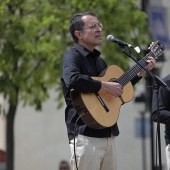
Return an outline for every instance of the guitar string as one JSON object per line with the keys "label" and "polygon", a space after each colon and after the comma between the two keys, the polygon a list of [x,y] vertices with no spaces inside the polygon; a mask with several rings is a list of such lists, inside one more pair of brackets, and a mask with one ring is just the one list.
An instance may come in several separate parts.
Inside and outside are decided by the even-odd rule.
{"label": "guitar string", "polygon": [[[131,80],[136,76],[136,72],[137,73],[143,68],[140,68],[137,64],[133,66],[131,70],[128,71],[120,77],[118,78],[116,82],[120,83],[123,87]],[[109,101],[113,96],[108,93],[104,92],[101,92],[100,95],[103,99]],[[146,55],[143,59],[140,60],[140,63],[144,66],[146,66],[146,60],[149,55],[153,56],[152,55],[151,51],[150,53]]]}
{"label": "guitar string", "polygon": [[[131,70],[127,71],[127,72],[117,79],[117,83],[118,82],[123,86],[125,86],[129,81],[133,79],[136,75],[142,68],[138,65],[137,64],[133,66]],[[140,64],[142,64],[144,66],[146,66],[146,60],[149,55],[154,56],[152,52],[151,52],[145,56],[140,62],[139,60]]]}
{"label": "guitar string", "polygon": [[[139,65],[135,65],[132,69],[131,73],[130,71],[128,72],[129,78],[128,76],[129,79],[127,80],[130,80],[136,76],[136,75],[142,68],[141,69]],[[144,60],[148,57],[147,56],[141,60],[140,63],[141,64],[144,66],[146,66],[146,60]]]}
{"label": "guitar string", "polygon": [[[128,71],[116,80],[116,82],[120,83],[123,87],[131,80],[135,77],[138,72],[142,69],[139,65],[135,64],[137,65],[135,65]],[[152,56],[154,59],[155,55],[151,52],[147,54],[144,58],[139,61],[139,63],[145,67],[147,65],[146,63],[146,58],[147,60],[148,56]],[[101,92],[100,94],[104,99],[109,101],[113,96],[108,93],[104,92]]]}
{"label": "guitar string", "polygon": [[101,92],[100,95],[103,99],[103,100],[107,100],[108,102],[112,97],[112,95],[106,92]]}

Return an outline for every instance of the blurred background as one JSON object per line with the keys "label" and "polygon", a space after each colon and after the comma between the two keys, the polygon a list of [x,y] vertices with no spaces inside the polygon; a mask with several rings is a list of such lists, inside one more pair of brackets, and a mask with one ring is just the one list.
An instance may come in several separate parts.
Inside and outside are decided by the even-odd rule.
{"label": "blurred background", "polygon": [[[87,1],[69,0],[1,0],[0,3],[0,170],[58,170],[60,161],[64,160],[69,162],[70,156],[70,151],[65,123],[64,112],[65,106],[62,95],[60,83],[61,71],[61,63],[64,52],[73,46],[73,42],[68,29],[69,21],[75,13],[87,11],[94,11],[103,24],[103,43],[99,48],[108,65],[114,64],[119,66],[126,71],[135,63],[121,52],[118,45],[107,41],[106,37],[110,34],[118,38],[135,46],[139,46],[141,50],[140,57],[135,51],[131,51],[137,59],[140,59],[150,52],[147,49],[150,43],[159,40],[164,44],[165,48],[163,55],[159,56],[155,68],[151,71],[161,78],[170,73],[170,42],[169,38],[170,34],[170,5],[169,0],[107,0],[103,1],[97,0],[85,0]],[[159,169],[158,154],[156,148],[157,139],[156,132],[157,131],[156,124],[151,121],[150,114],[152,87],[152,78],[147,74],[135,87],[135,95],[133,100],[121,107],[118,123],[120,134],[117,138],[118,170],[126,169],[129,170],[155,170]],[[165,146],[164,133],[164,126],[161,124],[161,147],[162,169],[166,170]]]}

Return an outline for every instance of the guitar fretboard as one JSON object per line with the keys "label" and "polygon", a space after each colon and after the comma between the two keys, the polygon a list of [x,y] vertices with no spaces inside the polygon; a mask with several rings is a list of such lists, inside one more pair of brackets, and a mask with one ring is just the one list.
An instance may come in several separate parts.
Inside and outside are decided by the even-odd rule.
{"label": "guitar fretboard", "polygon": [[[130,81],[135,77],[136,77],[136,75],[143,69],[137,64],[133,66],[129,71],[125,72],[122,76],[118,78],[116,82],[120,83],[122,86],[123,87]],[[147,61],[148,56],[153,56],[151,57],[155,58],[155,55],[151,52],[144,57],[144,58],[139,61],[140,64],[145,67],[147,66],[147,64],[146,59]]]}

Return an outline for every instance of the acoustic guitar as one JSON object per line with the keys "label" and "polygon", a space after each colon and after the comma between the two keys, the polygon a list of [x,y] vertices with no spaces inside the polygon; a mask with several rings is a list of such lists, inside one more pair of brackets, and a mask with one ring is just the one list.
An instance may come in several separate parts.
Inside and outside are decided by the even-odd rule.
{"label": "acoustic guitar", "polygon": [[[123,88],[123,92],[121,96],[117,98],[116,98],[112,95],[104,91],[100,93],[94,94],[96,93],[80,93],[76,91],[73,90],[71,93],[71,98],[73,105],[78,113],[78,114],[82,116],[81,118],[85,124],[91,128],[97,129],[101,129],[112,126],[117,122],[121,105],[122,105],[132,100],[134,96],[134,90],[132,85],[130,81],[140,72],[141,68],[140,66],[136,64],[129,71],[125,72],[122,69],[115,65],[108,66],[107,69],[102,72],[99,77],[91,77],[96,80],[103,81],[117,82],[121,84]],[[146,61],[149,55],[156,59],[162,54],[165,48],[164,47],[163,43],[159,41],[155,41],[157,42],[153,42],[150,46],[150,53],[149,53],[143,58],[139,61],[142,65],[146,67],[147,64]]]}

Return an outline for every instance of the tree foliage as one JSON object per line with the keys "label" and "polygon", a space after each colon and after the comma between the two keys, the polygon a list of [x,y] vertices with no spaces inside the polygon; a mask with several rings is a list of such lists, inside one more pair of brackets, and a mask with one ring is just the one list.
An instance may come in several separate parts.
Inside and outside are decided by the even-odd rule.
{"label": "tree foliage", "polygon": [[123,0],[119,1],[115,0],[104,0],[106,1],[94,0],[81,1],[75,0],[57,0],[59,1],[51,0],[47,1],[43,0],[14,0],[16,1],[6,0],[2,4],[0,11],[0,56],[1,60],[0,65],[1,76],[0,83],[0,90],[3,95],[9,99],[9,102],[15,103],[15,93],[14,86],[18,87],[19,91],[19,100],[26,104],[34,105],[40,109],[41,107],[41,102],[46,100],[48,97],[48,89],[54,87],[58,90],[60,89],[59,84],[61,72],[61,60],[64,52],[67,48],[71,47],[73,43],[68,28],[69,22],[72,16],[76,13],[84,11],[94,11],[100,19],[104,26],[103,33],[103,45],[99,47],[102,52],[103,56],[108,64],[117,64],[126,69],[127,67],[127,57],[122,54],[118,46],[106,41],[107,34],[112,34],[117,37],[132,44],[136,44],[139,45],[148,43],[147,42],[146,34],[147,36],[146,14],[140,11],[140,10],[136,5],[134,0]]}

